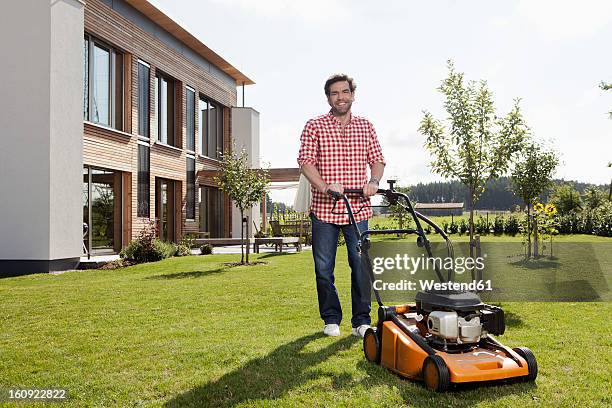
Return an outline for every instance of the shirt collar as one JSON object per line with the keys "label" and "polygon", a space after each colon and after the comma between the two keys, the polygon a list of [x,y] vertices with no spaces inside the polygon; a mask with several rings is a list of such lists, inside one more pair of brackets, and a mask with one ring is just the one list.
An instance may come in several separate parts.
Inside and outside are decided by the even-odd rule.
{"label": "shirt collar", "polygon": [[[334,116],[331,109],[330,110],[327,114],[327,115],[330,119],[334,121],[339,125],[341,125],[340,121]],[[351,111],[349,120],[347,124],[347,125],[351,124],[353,117]]]}

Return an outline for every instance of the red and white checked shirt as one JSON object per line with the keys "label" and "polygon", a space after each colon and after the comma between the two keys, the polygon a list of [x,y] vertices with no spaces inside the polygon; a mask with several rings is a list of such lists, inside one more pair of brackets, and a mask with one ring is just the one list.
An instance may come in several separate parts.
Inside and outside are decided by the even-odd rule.
{"label": "red and white checked shirt", "polygon": [[[340,121],[330,112],[312,119],[307,122],[301,136],[301,144],[298,157],[298,162],[301,166],[305,164],[312,164],[317,168],[322,178],[327,184],[338,183],[345,188],[356,188],[361,189],[368,181],[367,167],[376,162],[385,163],[381,148],[374,127],[367,119],[352,115],[350,120],[343,130]],[[311,186],[312,195],[311,212],[319,219],[324,222],[342,225],[349,223],[347,214],[335,214],[331,212],[334,202],[330,196]],[[365,199],[354,195],[347,195],[354,213],[360,211],[355,216],[357,223],[371,217],[370,198]],[[334,212],[347,213],[346,208],[342,201],[338,201]]]}

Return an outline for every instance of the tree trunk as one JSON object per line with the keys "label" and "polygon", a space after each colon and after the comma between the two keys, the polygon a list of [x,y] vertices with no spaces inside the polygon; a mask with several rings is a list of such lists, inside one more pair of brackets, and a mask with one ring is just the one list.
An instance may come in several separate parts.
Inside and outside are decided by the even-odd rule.
{"label": "tree trunk", "polygon": [[470,216],[469,217],[469,233],[470,253],[470,257],[473,258],[474,256],[473,246],[474,226],[474,188],[470,188],[469,207]]}
{"label": "tree trunk", "polygon": [[246,223],[246,237],[247,241],[246,246],[246,261],[247,265],[249,263],[250,243],[250,238],[249,229],[250,227],[249,218],[247,215],[245,225]]}
{"label": "tree trunk", "polygon": [[531,239],[532,223],[530,209],[530,205],[531,204],[527,203],[527,259],[531,259]]}
{"label": "tree trunk", "polygon": [[[469,246],[470,258],[474,259],[474,243],[475,245],[474,238],[474,189],[470,187],[469,208],[470,213],[469,222]],[[471,268],[470,271],[472,280],[476,280],[474,268]]]}
{"label": "tree trunk", "polygon": [[241,219],[241,264],[244,264],[244,218],[243,212],[244,213],[243,209],[240,209]]}
{"label": "tree trunk", "polygon": [[534,258],[538,258],[539,254],[538,230],[537,215],[534,215],[533,225],[534,235],[534,250],[533,255],[534,253]]}

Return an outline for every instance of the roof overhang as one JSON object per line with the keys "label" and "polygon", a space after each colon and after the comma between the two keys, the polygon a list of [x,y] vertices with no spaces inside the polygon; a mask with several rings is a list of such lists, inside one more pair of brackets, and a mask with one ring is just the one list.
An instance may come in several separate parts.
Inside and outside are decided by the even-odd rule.
{"label": "roof overhang", "polygon": [[186,45],[235,80],[237,85],[251,85],[256,83],[242,73],[228,62],[208,47],[173,20],[152,4],[145,0],[124,0],[129,4]]}

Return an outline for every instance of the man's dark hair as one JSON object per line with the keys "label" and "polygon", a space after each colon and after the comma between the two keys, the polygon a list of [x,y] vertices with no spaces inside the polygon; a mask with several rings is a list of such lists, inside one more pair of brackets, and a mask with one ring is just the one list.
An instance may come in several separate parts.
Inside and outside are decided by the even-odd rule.
{"label": "man's dark hair", "polygon": [[353,93],[357,87],[354,79],[345,74],[335,74],[330,76],[325,83],[324,88],[325,93],[328,98],[330,95],[330,89],[331,85],[337,82],[346,81],[348,82],[351,93]]}

